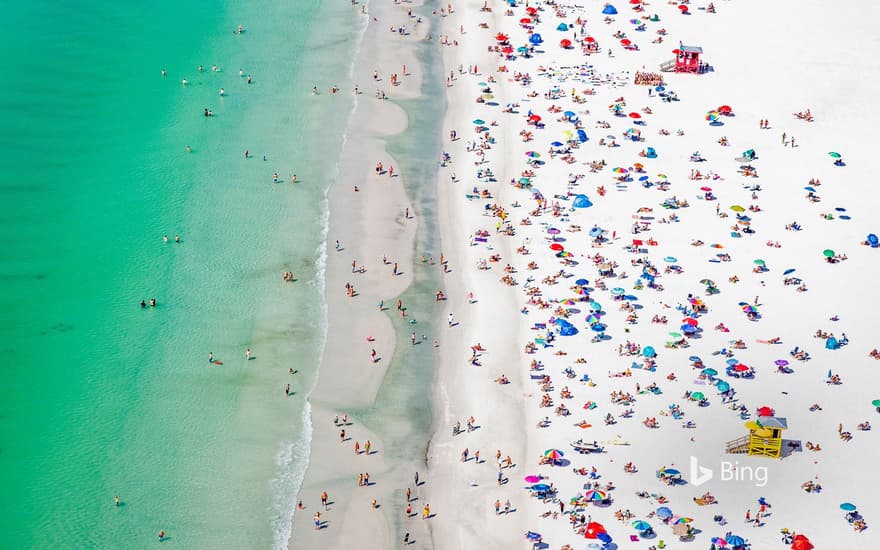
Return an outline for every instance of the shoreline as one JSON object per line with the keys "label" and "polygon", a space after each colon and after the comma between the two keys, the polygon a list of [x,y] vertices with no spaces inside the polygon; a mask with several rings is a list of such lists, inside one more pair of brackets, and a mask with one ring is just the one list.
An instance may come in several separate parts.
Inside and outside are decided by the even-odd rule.
{"label": "shoreline", "polygon": [[[290,548],[305,546],[389,548],[398,535],[392,533],[392,494],[399,492],[390,481],[400,460],[394,457],[380,434],[370,428],[373,410],[400,341],[389,315],[394,314],[394,298],[401,295],[414,282],[414,248],[418,223],[418,208],[411,203],[405,188],[407,176],[387,149],[387,138],[404,133],[409,126],[407,114],[395,101],[418,97],[424,69],[410,47],[400,47],[402,42],[423,39],[426,25],[414,36],[401,36],[383,31],[389,20],[399,24],[406,24],[398,6],[369,6],[367,17],[379,19],[368,21],[354,64],[352,79],[360,88],[349,123],[336,181],[328,190],[329,218],[326,271],[327,336],[316,383],[307,397],[312,406],[312,450],[297,501],[304,502],[304,509],[295,511]],[[357,488],[357,474],[369,471],[371,487]],[[326,513],[321,509],[319,496],[325,490],[331,497]],[[317,531],[313,525],[313,514],[321,510],[323,527]],[[348,425],[332,426],[332,418],[348,416]],[[363,446],[368,439],[373,446],[370,456],[364,456]],[[352,297],[346,296],[345,285],[351,283],[357,293]],[[377,100],[373,89],[387,93],[388,100]],[[362,448],[360,456],[352,451],[353,440]],[[394,87],[389,78],[396,72],[400,83]],[[381,175],[373,167],[380,160],[384,166]],[[340,429],[346,429],[346,440],[340,444]],[[371,499],[377,499],[378,509],[371,508]],[[396,262],[399,275],[391,275]],[[380,71],[378,80],[374,79],[373,70]],[[407,74],[402,74],[401,65],[407,66]],[[382,310],[376,305],[384,301]]]}

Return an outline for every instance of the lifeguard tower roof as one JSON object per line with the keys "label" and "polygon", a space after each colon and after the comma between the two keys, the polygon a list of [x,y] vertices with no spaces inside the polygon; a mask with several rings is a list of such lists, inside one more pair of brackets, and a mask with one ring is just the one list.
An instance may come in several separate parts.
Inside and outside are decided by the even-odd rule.
{"label": "lifeguard tower roof", "polygon": [[701,47],[695,46],[690,46],[680,45],[679,48],[682,52],[687,53],[695,53],[702,54],[703,52]]}
{"label": "lifeguard tower roof", "polygon": [[761,423],[759,424],[766,428],[776,428],[784,430],[787,429],[787,421],[785,418],[773,417],[760,417],[756,420]]}

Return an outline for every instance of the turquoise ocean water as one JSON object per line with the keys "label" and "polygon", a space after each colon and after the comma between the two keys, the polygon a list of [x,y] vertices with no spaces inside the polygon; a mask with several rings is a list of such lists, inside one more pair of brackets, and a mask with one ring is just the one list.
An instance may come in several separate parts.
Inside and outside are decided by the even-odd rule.
{"label": "turquoise ocean water", "polygon": [[[0,514],[1,548],[144,547],[163,528],[172,544],[187,548],[260,548],[286,546],[292,504],[307,453],[308,433],[303,395],[313,383],[324,335],[322,266],[325,203],[351,107],[351,94],[327,94],[331,83],[350,91],[349,72],[363,22],[347,2],[248,0],[227,3],[194,1],[60,3],[38,0],[6,6],[0,44],[0,70],[6,76],[0,90],[0,220],[5,242],[0,251]],[[279,274],[293,270],[299,281],[284,285]],[[139,301],[155,297],[159,307],[142,310]],[[309,93],[315,83],[325,92],[316,98]],[[255,359],[246,363],[244,349],[251,348]],[[224,365],[209,365],[209,351]],[[296,394],[285,398],[287,382]]]}

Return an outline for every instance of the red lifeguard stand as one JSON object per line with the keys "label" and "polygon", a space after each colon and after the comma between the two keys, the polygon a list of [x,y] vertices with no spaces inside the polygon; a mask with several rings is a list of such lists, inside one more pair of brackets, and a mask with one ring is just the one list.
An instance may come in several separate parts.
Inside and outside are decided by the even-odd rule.
{"label": "red lifeguard stand", "polygon": [[676,55],[674,69],[675,72],[698,73],[703,73],[703,65],[700,60],[700,56],[703,52],[701,47],[695,46],[685,46],[680,43],[679,48],[672,51]]}

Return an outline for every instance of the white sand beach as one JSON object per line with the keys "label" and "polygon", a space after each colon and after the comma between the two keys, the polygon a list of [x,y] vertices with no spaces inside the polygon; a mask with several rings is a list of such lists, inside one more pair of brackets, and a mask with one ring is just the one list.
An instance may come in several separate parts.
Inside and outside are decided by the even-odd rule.
{"label": "white sand beach", "polygon": [[[436,13],[409,3],[369,7],[383,17],[439,17],[448,106],[443,124],[444,162],[437,179],[446,300],[438,306],[438,355],[427,473],[412,517],[404,521],[418,548],[813,548],[872,548],[880,544],[874,525],[880,512],[874,493],[880,479],[873,466],[878,370],[872,308],[880,296],[872,277],[880,252],[865,243],[878,229],[872,180],[873,134],[880,125],[874,105],[877,7],[805,2],[615,3],[616,14],[603,14],[603,4],[465,0]],[[403,533],[387,515],[370,513],[369,498],[384,498],[405,486],[383,487],[367,496],[354,485],[361,461],[327,424],[327,416],[374,398],[383,366],[350,360],[375,348],[383,359],[394,353],[392,327],[374,305],[398,295],[410,280],[384,277],[383,252],[410,269],[416,219],[401,223],[399,213],[408,203],[399,185],[372,178],[371,164],[383,158],[380,139],[371,137],[358,145],[361,164],[341,176],[332,200],[328,285],[331,331],[318,389],[313,393],[315,429],[312,462],[301,497],[308,509],[296,517],[293,547],[397,547]],[[308,524],[322,491],[331,489],[345,519],[317,532]],[[381,136],[398,127],[392,97],[363,120]],[[701,48],[702,73],[660,72],[660,64],[696,49]],[[404,40],[375,52],[377,66],[406,64]],[[340,285],[350,279],[364,298],[348,304]],[[357,196],[349,194],[356,173],[370,171]],[[348,275],[353,256],[368,266],[366,275]],[[374,471],[388,476],[378,441]],[[338,255],[332,247],[335,238],[354,248]],[[418,91],[406,78],[396,95]],[[354,441],[371,437],[354,425]],[[428,520],[417,518],[426,502],[431,508]],[[376,346],[362,343],[364,332],[376,337]]]}

